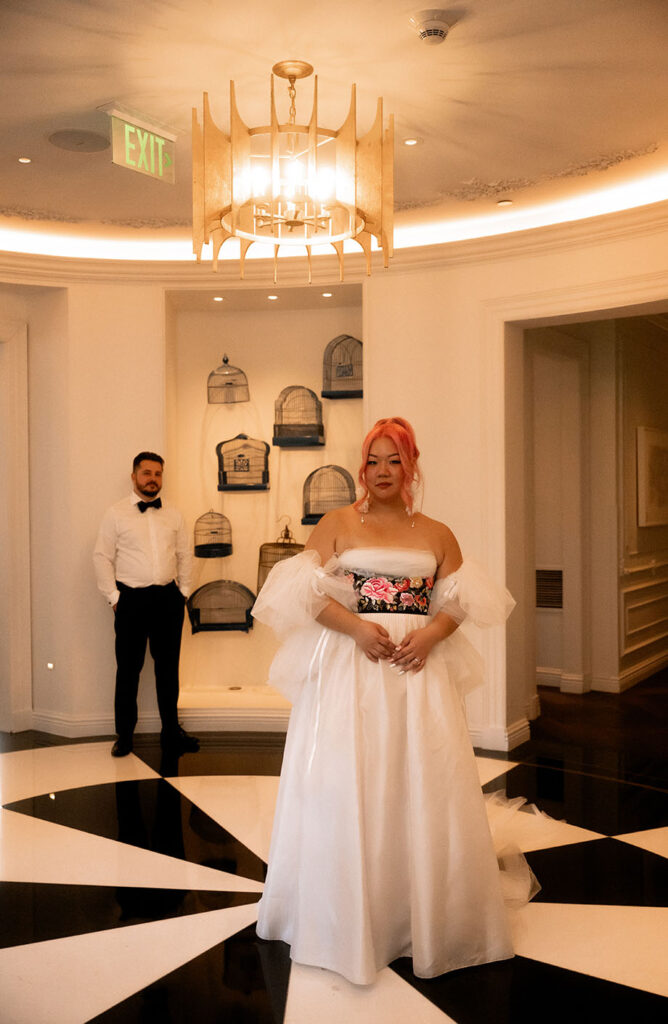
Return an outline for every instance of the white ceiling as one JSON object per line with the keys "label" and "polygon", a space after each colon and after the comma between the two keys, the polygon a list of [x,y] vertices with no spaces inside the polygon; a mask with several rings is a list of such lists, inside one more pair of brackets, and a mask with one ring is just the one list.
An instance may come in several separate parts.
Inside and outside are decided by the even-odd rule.
{"label": "white ceiling", "polygon": [[[430,47],[419,41],[407,19],[418,8],[396,0],[293,0],[288,5],[261,0],[2,0],[0,7],[0,224],[61,231],[131,236],[189,237],[191,220],[190,169],[191,110],[208,90],[215,120],[227,130],[229,79],[235,80],[241,116],[250,124],[267,124],[270,70],[275,61],[292,56],[312,62],[318,75],[320,123],[335,129],[346,117],[352,81],[357,83],[358,135],[370,127],[379,95],[396,118],[396,203],[398,223],[498,213],[497,199],[511,197],[516,209],[588,192],[610,183],[635,181],[668,168],[666,45],[668,41],[668,0],[467,0],[447,10],[452,29],[443,45]],[[108,134],[108,116],[97,108],[114,101],[172,127],[178,133],[175,186],[167,185],[111,164],[110,150],[91,154],[57,149],[47,141],[54,131],[76,128]],[[297,120],[310,115],[312,80],[297,85]],[[409,134],[422,139],[412,150],[398,143]],[[31,165],[18,164],[19,156],[32,157]],[[287,103],[278,116],[287,120]],[[287,86],[279,81],[279,100]]]}

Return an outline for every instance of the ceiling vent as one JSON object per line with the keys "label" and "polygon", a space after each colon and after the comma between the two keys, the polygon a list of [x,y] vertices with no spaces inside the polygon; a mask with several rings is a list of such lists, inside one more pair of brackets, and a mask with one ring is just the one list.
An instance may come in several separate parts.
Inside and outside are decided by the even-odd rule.
{"label": "ceiling vent", "polygon": [[429,45],[436,45],[441,43],[445,40],[450,27],[445,20],[446,11],[439,9],[425,9],[417,12],[408,20],[422,41]]}

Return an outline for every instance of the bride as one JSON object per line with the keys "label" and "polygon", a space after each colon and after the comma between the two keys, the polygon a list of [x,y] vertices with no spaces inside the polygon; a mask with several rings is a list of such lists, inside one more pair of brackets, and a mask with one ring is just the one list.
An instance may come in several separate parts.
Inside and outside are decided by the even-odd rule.
{"label": "bride", "polygon": [[413,496],[420,481],[419,454],[411,424],[400,418],[380,419],[364,439],[359,479],[363,494],[355,504],[328,512],[314,529],[304,552],[274,566],[253,609],[254,617],[272,626],[284,641],[272,665],[270,679],[293,703],[282,769],[265,890],[259,906],[258,936],[288,942],[294,961],[334,970],[357,984],[372,984],[377,972],[397,957],[412,956],[414,973],[422,978],[513,956],[501,877],[462,707],[462,695],[483,682],[480,657],[457,628],[465,617],[481,625],[503,622],[515,603],[506,590],[492,583],[475,563],[464,562],[451,529],[413,509]]}

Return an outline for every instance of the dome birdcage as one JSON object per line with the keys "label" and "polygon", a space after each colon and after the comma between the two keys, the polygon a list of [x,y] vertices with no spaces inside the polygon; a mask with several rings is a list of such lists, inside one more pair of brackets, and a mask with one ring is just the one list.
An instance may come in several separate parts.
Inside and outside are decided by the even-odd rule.
{"label": "dome birdcage", "polygon": [[312,472],[306,479],[303,489],[303,516],[301,521],[304,525],[317,523],[323,515],[327,512],[351,503],[355,500],[355,487],[352,476],[344,467],[333,465],[327,465]]}
{"label": "dome birdcage", "polygon": [[224,355],[221,365],[209,374],[207,384],[208,404],[221,404],[245,402],[249,401],[249,389],[246,374],[240,369],[229,364],[227,355]]}
{"label": "dome birdcage", "polygon": [[187,607],[193,634],[202,631],[225,631],[238,630],[248,632],[253,626],[251,611],[256,596],[245,586],[237,582],[229,580],[216,580],[203,585],[194,592],[187,601]]}
{"label": "dome birdcage", "polygon": [[287,524],[275,542],[261,545],[259,552],[257,591],[259,593],[271,569],[276,564],[304,550],[304,545],[296,542]]}
{"label": "dome birdcage", "polygon": [[344,334],[338,336],[327,344],[323,358],[323,374],[322,397],[331,399],[354,398],[363,397],[363,349],[362,342],[350,335]]}
{"label": "dome birdcage", "polygon": [[275,416],[273,444],[282,447],[307,447],[324,445],[325,441],[321,402],[313,391],[303,386],[290,386],[283,389],[275,402]]}
{"label": "dome birdcage", "polygon": [[194,530],[194,553],[196,557],[203,558],[225,557],[231,555],[233,550],[231,525],[229,520],[223,515],[211,509],[196,520]]}
{"label": "dome birdcage", "polygon": [[231,439],[219,443],[216,447],[219,466],[219,474],[218,491],[268,490],[269,484],[268,458],[270,449],[269,444],[261,440],[253,439],[242,433]]}

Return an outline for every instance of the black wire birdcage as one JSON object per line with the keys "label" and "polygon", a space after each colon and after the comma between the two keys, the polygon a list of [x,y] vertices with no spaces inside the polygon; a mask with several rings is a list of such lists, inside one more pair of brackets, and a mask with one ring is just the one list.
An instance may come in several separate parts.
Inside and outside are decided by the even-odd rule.
{"label": "black wire birdcage", "polygon": [[275,416],[273,444],[282,447],[308,447],[324,445],[325,441],[321,402],[313,391],[303,386],[289,386],[282,390],[275,402]]}
{"label": "black wire birdcage", "polygon": [[270,448],[269,444],[261,440],[253,439],[242,433],[231,439],[221,442],[216,446],[219,468],[218,490],[224,491],[269,490],[269,480],[268,459]]}
{"label": "black wire birdcage", "polygon": [[304,525],[317,523],[325,513],[339,507],[352,503],[355,499],[355,485],[349,472],[344,467],[333,465],[327,465],[314,471],[306,478],[303,489],[303,516],[301,521]]}
{"label": "black wire birdcage", "polygon": [[287,524],[275,542],[261,545],[259,552],[257,591],[259,593],[271,569],[275,564],[300,552],[304,549],[304,545],[296,542]]}
{"label": "black wire birdcage", "polygon": [[207,385],[208,404],[221,404],[245,402],[249,401],[249,389],[246,374],[239,368],[229,365],[227,355],[224,354],[222,364],[209,374]]}
{"label": "black wire birdcage", "polygon": [[322,397],[331,399],[356,398],[363,396],[363,349],[362,342],[346,333],[338,336],[328,343],[323,356],[323,376]]}
{"label": "black wire birdcage", "polygon": [[194,553],[196,557],[203,558],[225,557],[231,555],[233,550],[231,525],[227,517],[212,510],[197,519],[194,529]]}
{"label": "black wire birdcage", "polygon": [[225,631],[238,630],[248,632],[253,626],[251,611],[256,596],[245,586],[237,582],[229,580],[216,580],[205,584],[196,590],[187,601],[187,607],[193,634],[202,631]]}

